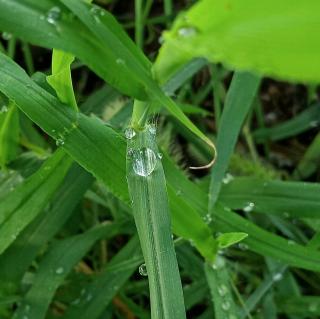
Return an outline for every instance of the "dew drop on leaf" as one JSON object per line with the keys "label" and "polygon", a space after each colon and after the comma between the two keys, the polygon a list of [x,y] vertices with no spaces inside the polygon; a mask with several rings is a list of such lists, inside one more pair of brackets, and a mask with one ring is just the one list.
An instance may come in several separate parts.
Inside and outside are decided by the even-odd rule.
{"label": "dew drop on leaf", "polygon": [[163,154],[162,153],[158,153],[157,156],[160,160],[163,158]]}
{"label": "dew drop on leaf", "polygon": [[221,306],[223,310],[228,311],[229,310],[231,305],[230,304],[228,301],[224,301],[226,302],[223,302]]}
{"label": "dew drop on leaf", "polygon": [[60,268],[57,268],[55,272],[57,272],[55,273],[59,275],[63,274],[64,270],[64,268],[62,267],[58,267]]}
{"label": "dew drop on leaf", "polygon": [[126,139],[131,139],[135,137],[136,135],[136,133],[133,128],[129,127],[127,129],[126,127],[125,134],[124,132]]}
{"label": "dew drop on leaf", "polygon": [[277,273],[275,274],[274,274],[272,278],[274,282],[278,282],[278,281],[282,280],[283,276],[282,273]]}
{"label": "dew drop on leaf", "polygon": [[148,275],[146,265],[145,263],[144,263],[140,265],[139,268],[139,274],[142,276],[146,276]]}
{"label": "dew drop on leaf", "polygon": [[222,285],[218,286],[218,291],[219,295],[223,297],[224,296],[227,294],[228,290],[228,289],[225,285]]}
{"label": "dew drop on leaf", "polygon": [[178,34],[180,37],[184,37],[185,38],[194,36],[198,33],[197,32],[196,28],[192,27],[183,27],[178,30]]}
{"label": "dew drop on leaf", "polygon": [[8,107],[5,105],[3,105],[0,110],[0,113],[4,113],[8,112]]}
{"label": "dew drop on leaf", "polygon": [[134,151],[133,158],[133,169],[136,174],[140,176],[144,176],[144,177],[148,176],[154,171],[157,161],[157,159],[155,153],[149,148],[144,147],[138,150]]}
{"label": "dew drop on leaf", "polygon": [[117,64],[120,65],[125,65],[125,60],[121,59],[122,58],[117,58],[116,61]]}
{"label": "dew drop on leaf", "polygon": [[46,19],[48,23],[52,24],[56,24],[57,22],[60,18],[61,13],[61,9],[59,7],[55,6],[56,7],[53,7],[48,11]]}
{"label": "dew drop on leaf", "polygon": [[64,140],[61,138],[60,138],[56,140],[56,145],[59,146],[63,146],[64,144]]}
{"label": "dew drop on leaf", "polygon": [[243,209],[244,211],[248,213],[249,212],[251,212],[254,208],[255,204],[252,202],[248,203]]}
{"label": "dew drop on leaf", "polygon": [[2,38],[7,41],[11,39],[12,38],[12,34],[8,32],[4,31],[2,34]]}

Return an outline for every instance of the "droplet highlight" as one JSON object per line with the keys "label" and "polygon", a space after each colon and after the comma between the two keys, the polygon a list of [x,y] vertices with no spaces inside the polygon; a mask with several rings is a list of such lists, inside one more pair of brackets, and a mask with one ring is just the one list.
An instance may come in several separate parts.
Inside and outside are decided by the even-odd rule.
{"label": "droplet highlight", "polygon": [[55,25],[60,18],[61,13],[61,9],[59,7],[55,6],[50,9],[47,14],[46,19],[48,23]]}
{"label": "droplet highlight", "polygon": [[145,263],[144,263],[140,265],[139,268],[139,274],[142,276],[146,276],[148,275],[146,265]]}

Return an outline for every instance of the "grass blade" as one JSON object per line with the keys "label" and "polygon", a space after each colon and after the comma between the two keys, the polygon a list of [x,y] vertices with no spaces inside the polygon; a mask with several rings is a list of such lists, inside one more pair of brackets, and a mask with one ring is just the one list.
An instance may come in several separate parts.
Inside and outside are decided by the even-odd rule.
{"label": "grass blade", "polygon": [[243,123],[249,111],[257,92],[261,80],[255,76],[248,73],[235,73],[230,87],[228,91],[224,108],[219,124],[219,130],[217,140],[218,159],[212,169],[209,193],[209,213],[212,213],[213,208],[220,192],[222,180],[226,171],[239,134]]}
{"label": "grass blade", "polygon": [[178,319],[185,318],[185,312],[182,288],[175,252],[171,235],[171,228],[169,206],[167,196],[165,178],[157,146],[155,140],[155,128],[151,126],[142,131],[135,134],[137,135],[128,140],[127,157],[127,177],[134,215],[147,270],[149,283],[151,304],[151,317],[155,319]]}

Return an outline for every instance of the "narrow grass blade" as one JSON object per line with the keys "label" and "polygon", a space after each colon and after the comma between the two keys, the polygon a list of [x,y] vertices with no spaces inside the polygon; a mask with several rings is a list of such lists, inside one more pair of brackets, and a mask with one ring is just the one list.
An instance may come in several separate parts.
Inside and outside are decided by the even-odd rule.
{"label": "narrow grass blade", "polygon": [[306,151],[295,170],[292,176],[296,179],[305,179],[309,177],[316,172],[316,171],[319,167],[320,159],[320,134],[318,133]]}
{"label": "narrow grass blade", "polygon": [[255,76],[248,73],[235,73],[230,87],[228,91],[224,108],[220,121],[217,142],[218,157],[216,163],[212,169],[209,193],[209,213],[212,213],[212,211],[219,194],[223,177],[228,167],[229,161],[234,149],[239,133],[256,95],[261,80]]}
{"label": "narrow grass blade", "polygon": [[94,278],[92,282],[88,284],[83,288],[86,293],[85,297],[80,291],[79,296],[73,302],[66,312],[62,317],[64,319],[95,319],[99,318],[106,307],[108,306],[112,299],[119,291],[124,284],[143,261],[142,255],[140,250],[138,238],[135,236],[114,256],[103,271]]}
{"label": "narrow grass blade", "polygon": [[58,151],[57,153],[46,161],[38,171],[12,192],[0,203],[0,209],[1,213],[0,220],[0,231],[1,235],[0,240],[0,254],[14,241],[22,230],[40,213],[62,182],[67,171],[71,164],[71,159],[65,155],[63,151]]}
{"label": "narrow grass blade", "polygon": [[226,266],[223,257],[218,256],[214,264],[205,263],[204,267],[207,281],[210,288],[211,295],[215,313],[215,319],[223,319],[227,318],[230,319],[234,319],[238,318],[234,301],[232,295],[232,289],[229,280],[228,268]]}
{"label": "narrow grass blade", "polygon": [[40,319],[45,318],[45,314],[57,288],[61,285],[65,278],[72,269],[88,251],[95,242],[96,241],[101,238],[110,238],[121,231],[121,225],[113,224],[106,224],[104,225],[100,225],[82,234],[71,237],[60,242],[55,243],[54,245],[40,263],[38,272],[36,274],[31,288],[24,297],[19,307],[15,313],[12,319],[24,319],[25,316],[35,319]]}
{"label": "narrow grass blade", "polygon": [[0,257],[1,270],[0,275],[0,280],[3,284],[7,282],[11,283],[19,281],[28,267],[32,262],[39,251],[60,229],[73,212],[76,205],[81,199],[84,193],[93,181],[93,177],[76,164],[74,164],[69,171],[59,189],[51,200],[51,204],[49,208],[42,212],[17,238],[14,242]]}
{"label": "narrow grass blade", "polygon": [[177,261],[173,244],[172,238],[169,207],[166,188],[165,178],[159,153],[155,139],[154,126],[148,126],[145,130],[138,133],[130,132],[136,136],[129,136],[127,152],[127,176],[130,194],[132,201],[133,212],[138,232],[147,270],[149,283],[151,304],[151,317],[155,319],[178,319],[185,318],[185,312],[182,288]]}
{"label": "narrow grass blade", "polygon": [[233,209],[248,209],[258,213],[273,214],[286,218],[320,218],[320,204],[319,199],[320,185],[315,183],[280,181],[268,181],[255,178],[246,177],[234,178],[231,182],[223,185],[220,198],[219,199],[229,207]]}
{"label": "narrow grass blade", "polygon": [[18,110],[13,101],[10,101],[8,105],[9,106],[3,105],[0,111],[0,167],[5,167],[5,165],[16,157],[18,149],[20,128],[19,123],[19,115]]}
{"label": "narrow grass blade", "polygon": [[276,141],[291,137],[304,132],[310,129],[314,128],[318,126],[320,122],[320,104],[318,103],[309,107],[305,110],[291,119],[287,121],[270,128],[262,128],[254,131],[253,136],[257,143],[262,143],[268,140]]}

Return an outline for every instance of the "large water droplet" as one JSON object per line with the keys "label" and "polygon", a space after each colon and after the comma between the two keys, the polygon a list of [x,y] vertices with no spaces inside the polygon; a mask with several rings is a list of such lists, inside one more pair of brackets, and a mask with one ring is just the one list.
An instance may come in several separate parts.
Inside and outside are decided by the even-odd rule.
{"label": "large water droplet", "polygon": [[183,27],[178,30],[178,35],[181,37],[191,37],[196,35],[197,33],[197,31],[195,27]]}
{"label": "large water droplet", "polygon": [[57,272],[55,273],[59,275],[63,274],[64,270],[64,268],[62,267],[58,267],[60,268],[57,268],[55,272]]}
{"label": "large water droplet", "polygon": [[154,171],[157,161],[157,159],[155,153],[149,148],[145,148],[144,146],[144,148],[134,151],[133,158],[133,169],[136,174],[140,176],[144,176],[144,177],[148,176]]}
{"label": "large water droplet", "polygon": [[223,258],[223,257],[218,256],[217,255],[216,260],[212,265],[212,267],[215,271],[216,270],[223,268],[225,266],[225,262]]}
{"label": "large water droplet", "polygon": [[125,133],[124,133],[126,138],[129,139],[131,139],[136,136],[136,133],[133,128],[129,127],[125,129]]}
{"label": "large water droplet", "polygon": [[224,296],[227,294],[228,290],[228,289],[225,285],[221,284],[223,285],[218,286],[218,291],[219,295],[223,297]]}
{"label": "large water droplet", "polygon": [[56,7],[53,7],[48,11],[46,19],[48,23],[52,24],[56,24],[57,22],[60,18],[61,13],[61,9],[59,7],[55,6]]}
{"label": "large water droplet", "polygon": [[252,211],[254,208],[255,204],[252,202],[248,203],[243,209],[244,211],[248,213]]}
{"label": "large water droplet", "polygon": [[12,38],[12,34],[8,32],[5,32],[5,30],[2,34],[2,38],[7,41],[11,39]]}
{"label": "large water droplet", "polygon": [[228,301],[224,301],[221,306],[223,310],[228,311],[229,310],[231,306],[229,302]]}
{"label": "large water droplet", "polygon": [[63,146],[64,144],[64,140],[61,138],[60,138],[56,140],[56,145],[59,146]]}
{"label": "large water droplet", "polygon": [[142,276],[146,276],[148,275],[146,265],[145,263],[144,263],[140,265],[139,268],[139,274]]}

